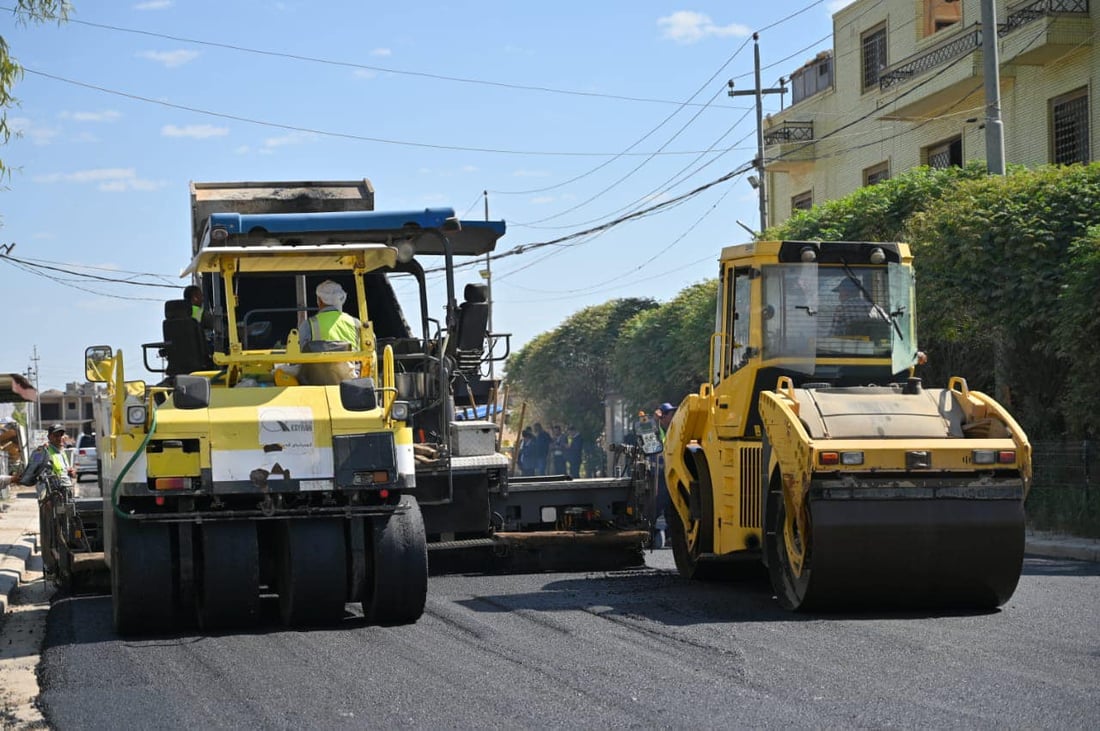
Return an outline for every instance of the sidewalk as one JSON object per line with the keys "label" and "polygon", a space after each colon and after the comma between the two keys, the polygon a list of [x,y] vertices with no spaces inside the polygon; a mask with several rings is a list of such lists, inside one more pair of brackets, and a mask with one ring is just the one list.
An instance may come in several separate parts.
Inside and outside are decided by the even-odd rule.
{"label": "sidewalk", "polygon": [[1050,558],[1066,558],[1094,562],[1100,562],[1100,540],[1075,537],[1029,530],[1026,535],[1025,553],[1029,555]]}
{"label": "sidewalk", "polygon": [[8,613],[11,594],[22,580],[32,559],[37,564],[40,560],[37,554],[38,510],[35,489],[31,487],[13,485],[7,490],[9,494],[0,503],[0,578],[0,614]]}

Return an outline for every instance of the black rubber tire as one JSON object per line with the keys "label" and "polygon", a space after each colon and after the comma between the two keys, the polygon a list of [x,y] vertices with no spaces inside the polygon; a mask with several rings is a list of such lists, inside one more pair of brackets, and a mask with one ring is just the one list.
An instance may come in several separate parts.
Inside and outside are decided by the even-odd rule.
{"label": "black rubber tire", "polygon": [[256,523],[247,521],[207,522],[196,529],[196,585],[195,600],[199,626],[205,630],[254,626],[260,614],[260,585],[259,554]]}
{"label": "black rubber tire", "polygon": [[407,510],[393,515],[371,519],[371,535],[372,555],[367,559],[371,570],[366,583],[367,592],[362,601],[364,616],[373,623],[387,625],[412,624],[421,617],[426,603],[428,568],[426,536],[421,511],[415,499],[404,495],[401,504]]}
{"label": "black rubber tire", "polygon": [[802,536],[802,540],[807,542],[802,570],[796,575],[792,569],[784,534],[784,526],[786,510],[780,480],[776,477],[770,481],[767,512],[770,517],[769,524],[766,528],[766,547],[770,579],[779,604],[786,609],[798,611],[812,609],[812,602],[807,601],[812,570],[812,536]]}
{"label": "black rubber tire", "polygon": [[119,634],[128,636],[161,632],[169,629],[175,624],[174,568],[170,527],[166,525],[144,524],[136,520],[122,519],[115,516],[111,550],[111,585],[114,627]]}
{"label": "black rubber tire", "polygon": [[285,625],[298,627],[331,625],[343,620],[347,591],[347,551],[342,518],[313,518],[283,521],[279,527],[277,573],[280,616]]}
{"label": "black rubber tire", "polygon": [[671,546],[676,567],[681,576],[693,580],[713,580],[720,577],[720,568],[712,562],[708,562],[703,556],[713,551],[713,497],[708,466],[703,458],[697,465],[697,477],[688,488],[688,492],[699,490],[700,515],[697,524],[698,530],[696,540],[689,544],[688,534],[689,530],[679,512],[674,507],[671,511],[671,516],[666,516],[667,541]]}

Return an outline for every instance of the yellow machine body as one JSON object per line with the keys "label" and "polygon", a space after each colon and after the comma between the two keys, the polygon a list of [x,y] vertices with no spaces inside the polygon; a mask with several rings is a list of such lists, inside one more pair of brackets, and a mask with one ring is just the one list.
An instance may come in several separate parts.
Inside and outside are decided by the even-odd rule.
{"label": "yellow machine body", "polygon": [[682,402],[669,429],[665,450],[666,475],[673,509],[669,527],[678,569],[689,578],[720,573],[724,564],[740,557],[765,561],[781,604],[794,609],[844,605],[1000,605],[1010,597],[1020,576],[1023,548],[1023,502],[1031,481],[1031,449],[1025,433],[1002,406],[956,377],[943,389],[925,388],[913,374],[918,358],[914,322],[914,287],[910,250],[905,244],[854,242],[755,242],[722,250],[716,329],[711,340],[711,380]]}

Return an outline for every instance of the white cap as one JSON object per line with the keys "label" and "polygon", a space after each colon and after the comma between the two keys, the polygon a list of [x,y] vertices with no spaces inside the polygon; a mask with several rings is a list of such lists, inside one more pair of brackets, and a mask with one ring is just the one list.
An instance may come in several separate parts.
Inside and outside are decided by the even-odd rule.
{"label": "white cap", "polygon": [[316,287],[316,295],[318,299],[326,305],[342,309],[347,297],[346,292],[340,284],[330,280],[325,280]]}

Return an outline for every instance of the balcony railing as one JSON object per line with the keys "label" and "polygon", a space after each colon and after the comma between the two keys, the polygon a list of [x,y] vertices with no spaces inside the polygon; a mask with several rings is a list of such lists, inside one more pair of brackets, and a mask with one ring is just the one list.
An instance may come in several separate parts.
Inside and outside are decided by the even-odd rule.
{"label": "balcony railing", "polygon": [[894,86],[972,52],[981,47],[981,27],[976,23],[968,30],[919,54],[910,57],[885,69],[879,78],[880,90],[884,91]]}
{"label": "balcony railing", "polygon": [[1049,16],[1066,13],[1071,14],[1089,14],[1089,0],[1035,0],[1025,4],[1010,8],[1005,22],[998,25],[998,35],[1003,36],[1038,19]]}
{"label": "balcony railing", "polygon": [[[922,52],[884,69],[879,78],[879,89],[883,91],[982,48],[982,37],[980,24],[976,23],[966,31]],[[1032,22],[1046,17],[1064,14],[1079,15],[1089,15],[1089,0],[1034,0],[1011,8],[1004,23],[998,24],[998,37],[1002,37]]]}
{"label": "balcony railing", "polygon": [[773,145],[794,142],[803,142],[814,141],[813,121],[802,122],[794,121],[788,121],[764,131],[764,142],[768,145]]}

